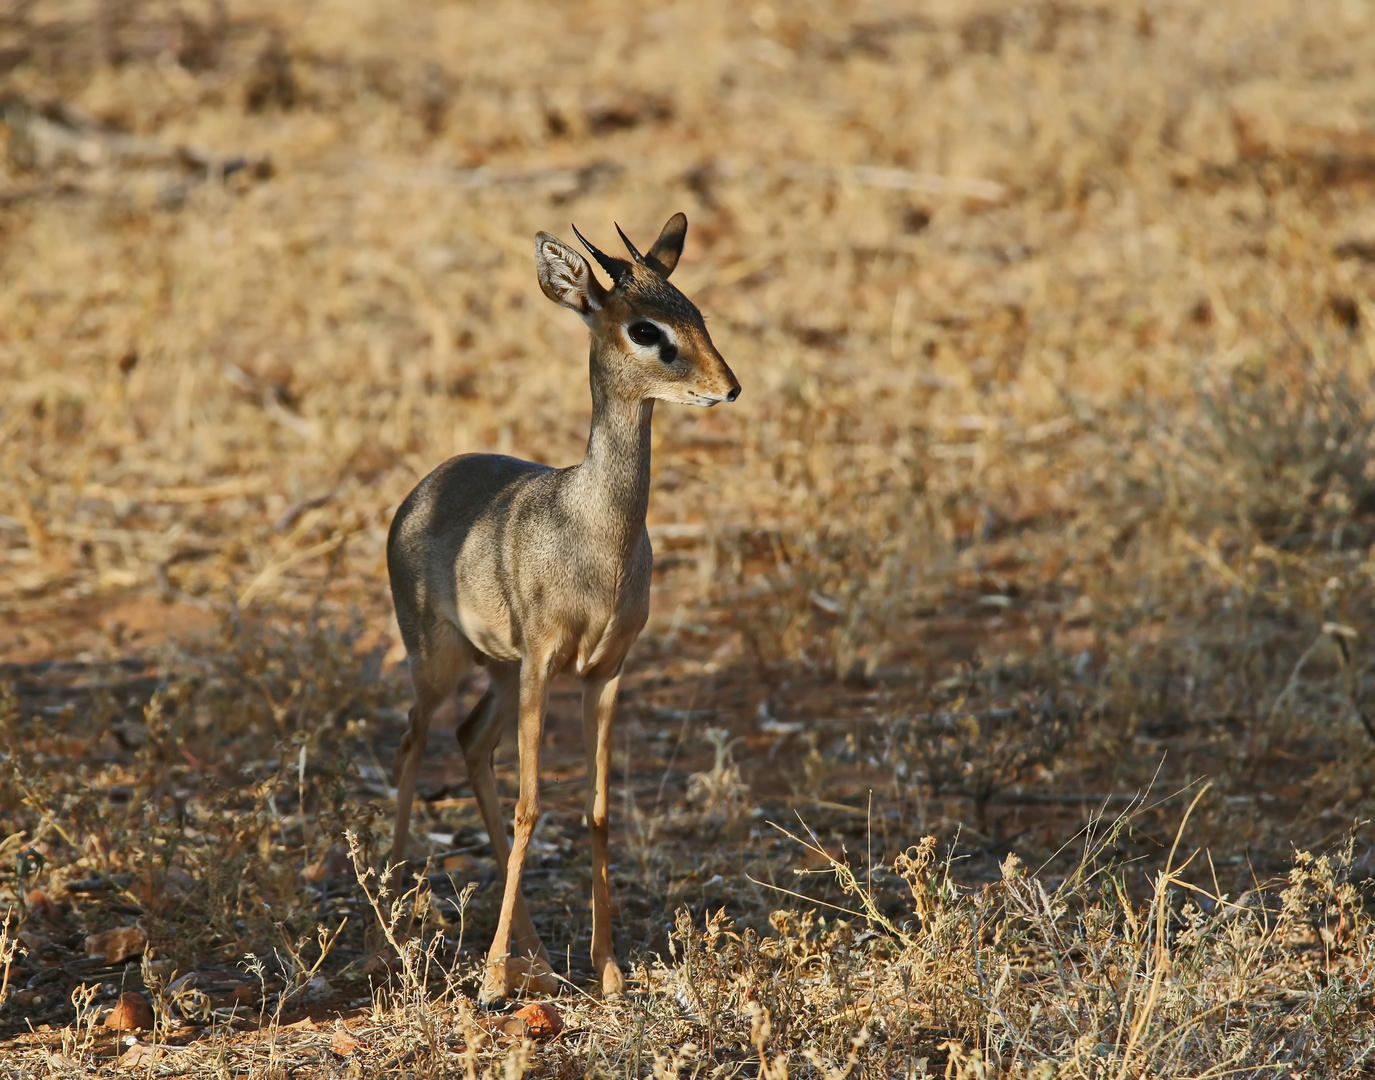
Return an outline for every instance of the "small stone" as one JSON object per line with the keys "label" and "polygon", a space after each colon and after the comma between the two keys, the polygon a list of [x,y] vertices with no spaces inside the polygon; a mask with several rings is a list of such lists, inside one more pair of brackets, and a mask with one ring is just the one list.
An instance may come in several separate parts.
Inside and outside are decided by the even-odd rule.
{"label": "small stone", "polygon": [[331,1000],[335,994],[334,988],[324,976],[316,975],[307,982],[302,991],[302,1001],[307,1004],[319,1004]]}
{"label": "small stone", "polygon": [[552,1004],[545,1002],[535,1002],[525,1006],[512,1015],[524,1021],[531,1037],[538,1039],[549,1038],[557,1035],[563,1030],[563,1022],[560,1014]]}
{"label": "small stone", "polygon": [[230,1006],[251,1006],[255,1003],[257,996],[253,988],[246,984],[240,984],[231,991],[226,999],[226,1004]]}
{"label": "small stone", "polygon": [[152,1008],[147,1000],[141,993],[134,991],[127,991],[120,996],[115,1006],[105,1019],[104,1027],[118,1031],[128,1031],[147,1030],[152,1028],[154,1019]]}
{"label": "small stone", "polygon": [[40,888],[35,888],[28,891],[26,898],[26,902],[30,911],[43,921],[51,925],[58,923],[61,918],[61,907],[48,896],[45,891]]}
{"label": "small stone", "polygon": [[85,950],[88,957],[103,956],[107,964],[113,966],[142,955],[147,945],[147,937],[144,931],[135,925],[115,928],[88,936],[85,943]]}
{"label": "small stone", "polygon": [[144,905],[151,907],[159,907],[168,900],[181,900],[190,895],[196,888],[196,881],[188,872],[176,867],[171,867],[163,875],[146,877],[138,884],[137,895]]}
{"label": "small stone", "polygon": [[123,1053],[119,1060],[119,1065],[126,1069],[144,1069],[156,1061],[158,1056],[156,1049],[151,1046],[135,1042]]}
{"label": "small stone", "polygon": [[171,996],[203,986],[203,979],[199,972],[193,971],[179,976],[170,983],[167,988],[167,994]]}
{"label": "small stone", "polygon": [[399,975],[403,968],[400,958],[389,948],[385,948],[368,957],[363,966],[363,973],[373,979],[382,980]]}
{"label": "small stone", "polygon": [[446,873],[457,873],[466,877],[475,875],[481,868],[480,864],[477,859],[466,853],[452,853],[440,859],[437,869]]}
{"label": "small stone", "polygon": [[348,852],[342,848],[336,846],[331,848],[304,868],[301,875],[308,883],[318,884],[328,879],[334,881],[352,880],[354,873],[354,868]]}

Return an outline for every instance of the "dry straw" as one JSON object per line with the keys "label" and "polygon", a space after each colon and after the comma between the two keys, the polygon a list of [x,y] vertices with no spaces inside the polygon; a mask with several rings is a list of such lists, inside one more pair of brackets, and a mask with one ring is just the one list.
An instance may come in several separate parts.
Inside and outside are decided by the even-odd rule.
{"label": "dry straw", "polygon": [[[579,1076],[1356,1077],[1372,1067],[1369,796],[1375,781],[1371,672],[1375,325],[1375,12],[1368,2],[789,4],[362,5],[43,0],[0,12],[0,1031],[0,1071],[18,1075]],[[617,930],[636,966],[631,996],[612,1004],[586,994],[582,797],[557,694],[531,902],[545,939],[566,943],[563,1035],[536,1044],[473,1012],[475,945],[490,933],[494,876],[453,754],[435,749],[416,820],[431,860],[405,898],[378,895],[392,756],[408,701],[385,590],[384,541],[392,510],[419,477],[451,453],[488,449],[566,465],[581,456],[589,410],[583,332],[539,297],[528,244],[537,230],[640,237],[681,208],[692,222],[680,277],[745,388],[732,411],[659,410],[651,523],[657,558],[653,620],[629,666],[617,754]],[[126,988],[146,995],[157,1024],[128,1047],[100,1019]],[[83,953],[87,934],[138,924],[149,953],[116,967]]]}

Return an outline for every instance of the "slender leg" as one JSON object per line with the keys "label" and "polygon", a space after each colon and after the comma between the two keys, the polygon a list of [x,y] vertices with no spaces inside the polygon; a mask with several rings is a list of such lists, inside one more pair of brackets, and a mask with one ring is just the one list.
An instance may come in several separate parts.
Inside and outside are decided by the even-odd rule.
{"label": "slender leg", "polygon": [[431,715],[438,703],[419,698],[409,711],[409,727],[401,742],[394,764],[394,774],[397,786],[397,803],[393,842],[389,862],[394,866],[399,865],[405,858],[416,776],[427,738]]}
{"label": "slender leg", "polygon": [[[394,762],[394,773],[397,785],[397,807],[390,863],[397,867],[405,857],[416,778],[424,752],[430,723],[436,714],[450,702],[466,658],[463,640],[452,628],[442,629],[422,645],[418,655],[410,658],[411,674],[417,700],[409,713],[410,726],[401,743]],[[393,885],[399,887],[399,873],[394,876]]]}
{"label": "slender leg", "polygon": [[524,860],[539,813],[539,754],[549,686],[548,661],[530,658],[520,664],[518,742],[519,746],[520,790],[514,816],[514,840],[508,860],[502,906],[495,937],[488,956],[480,997],[482,1003],[491,1003],[512,995],[525,981],[520,964],[510,962],[510,946],[517,899],[520,895]]}
{"label": "slender leg", "polygon": [[583,726],[588,780],[586,815],[592,844],[592,958],[594,970],[600,974],[603,993],[608,996],[620,995],[624,989],[624,978],[614,955],[611,928],[609,875],[608,870],[609,786],[611,737],[620,678],[619,672],[609,679],[596,679],[585,681],[583,693]]}
{"label": "slender leg", "polygon": [[[518,668],[504,669],[491,662],[489,666],[492,685],[457,729],[457,738],[463,752],[475,798],[491,841],[494,857],[504,883],[510,852],[492,768],[492,753],[518,704]],[[521,956],[538,958],[550,972],[549,956],[535,929],[521,891],[517,896],[514,918],[514,934]]]}

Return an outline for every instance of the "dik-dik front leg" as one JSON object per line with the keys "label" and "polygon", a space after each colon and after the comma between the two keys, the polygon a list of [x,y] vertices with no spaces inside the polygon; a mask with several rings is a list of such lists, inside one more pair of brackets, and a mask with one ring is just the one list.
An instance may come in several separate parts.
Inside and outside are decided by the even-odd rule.
{"label": "dik-dik front leg", "polygon": [[619,684],[619,673],[608,679],[586,681],[583,692],[584,738],[587,767],[587,784],[586,815],[592,846],[592,966],[599,975],[604,996],[620,995],[624,989],[624,978],[615,957],[612,944],[608,860],[609,810],[609,782],[611,737]]}
{"label": "dik-dik front leg", "polygon": [[484,1004],[496,1002],[524,988],[543,993],[554,993],[558,983],[547,965],[537,957],[527,962],[510,955],[512,931],[521,890],[524,861],[539,814],[539,758],[543,724],[547,705],[550,673],[548,660],[528,660],[522,662],[520,671],[518,732],[520,788],[514,815],[514,838],[507,866],[502,903],[496,934],[487,959],[479,1001]]}
{"label": "dik-dik front leg", "polygon": [[[456,737],[464,756],[475,799],[489,836],[494,858],[504,884],[510,853],[492,766],[492,754],[504,730],[518,715],[519,685],[519,665],[489,661],[488,668],[491,685],[466,718],[456,728]],[[521,956],[527,958],[535,956],[547,966],[549,957],[531,921],[522,893],[518,893],[514,915],[513,934]]]}

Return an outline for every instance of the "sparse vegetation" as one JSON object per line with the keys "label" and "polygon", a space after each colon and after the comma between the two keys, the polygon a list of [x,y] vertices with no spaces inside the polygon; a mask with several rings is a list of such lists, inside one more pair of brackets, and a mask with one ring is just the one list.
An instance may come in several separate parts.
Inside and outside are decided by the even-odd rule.
{"label": "sparse vegetation", "polygon": [[[0,1075],[824,1077],[1358,1077],[1375,1071],[1370,809],[1375,778],[1375,386],[1375,8],[1356,0],[1287,4],[852,4],[486,5],[36,0],[0,16]],[[681,208],[692,222],[680,277],[745,389],[733,411],[659,410],[651,525],[657,555],[653,617],[628,666],[612,783],[615,933],[633,992],[604,1003],[592,982],[576,699],[555,689],[526,895],[567,989],[547,1011],[485,1015],[471,1003],[498,902],[495,871],[450,733],[431,736],[405,897],[381,891],[393,756],[410,702],[386,592],[383,547],[392,510],[417,479],[450,453],[489,448],[562,464],[579,459],[589,410],[582,333],[538,297],[528,240],[538,229],[647,232]],[[514,795],[513,747],[497,755],[503,799]]]}

